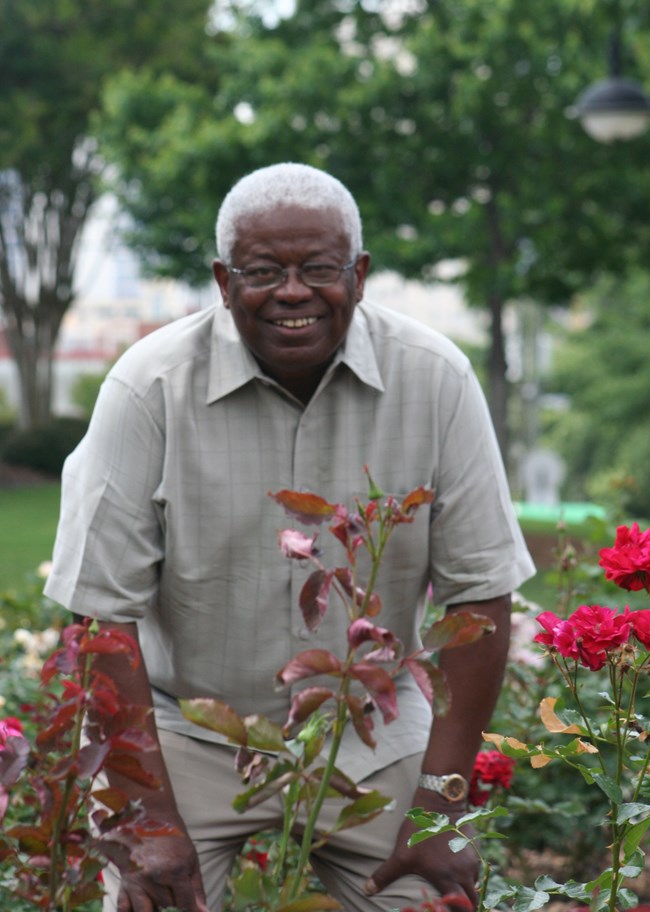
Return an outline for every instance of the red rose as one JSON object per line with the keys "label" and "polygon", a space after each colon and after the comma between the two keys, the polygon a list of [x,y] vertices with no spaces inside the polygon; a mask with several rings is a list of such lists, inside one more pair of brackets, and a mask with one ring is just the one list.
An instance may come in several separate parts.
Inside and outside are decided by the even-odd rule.
{"label": "red rose", "polygon": [[650,649],[650,610],[646,609],[642,610],[631,611],[626,615],[632,629],[633,634],[646,649]]}
{"label": "red rose", "polygon": [[617,649],[628,641],[632,627],[625,614],[620,614],[614,609],[602,606],[592,606],[582,605],[568,619],[575,629],[577,646],[581,663],[592,670],[598,670],[606,664],[608,651]]}
{"label": "red rose", "polygon": [[544,612],[537,617],[538,622],[544,627],[546,632],[535,635],[535,641],[553,647],[564,657],[578,660],[584,666],[592,670],[598,670],[606,664],[608,652],[619,648],[628,641],[632,627],[628,613],[620,614],[614,609],[602,606],[593,606],[581,605],[565,622],[551,612]]}
{"label": "red rose", "polygon": [[637,591],[644,588],[650,593],[650,529],[640,533],[638,524],[634,522],[630,528],[623,526],[618,526],[614,547],[601,549],[599,563],[605,570],[606,578],[613,581],[622,588],[629,590]]}
{"label": "red rose", "polygon": [[[495,750],[479,752],[475,761],[469,791],[469,803],[478,807],[486,804],[494,788],[500,786],[506,789],[510,788],[514,771],[515,759],[504,755]],[[485,784],[488,788],[482,788]]]}

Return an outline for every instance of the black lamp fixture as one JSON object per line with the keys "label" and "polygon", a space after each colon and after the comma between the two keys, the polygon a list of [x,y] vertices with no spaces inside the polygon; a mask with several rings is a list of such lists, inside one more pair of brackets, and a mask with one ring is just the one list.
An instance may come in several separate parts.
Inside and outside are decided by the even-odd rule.
{"label": "black lamp fixture", "polygon": [[594,139],[603,143],[632,139],[644,133],[650,122],[650,101],[641,86],[635,81],[622,78],[621,67],[620,15],[617,2],[616,7],[616,24],[610,39],[609,54],[610,77],[594,84],[583,91],[576,102],[577,114],[585,131]]}

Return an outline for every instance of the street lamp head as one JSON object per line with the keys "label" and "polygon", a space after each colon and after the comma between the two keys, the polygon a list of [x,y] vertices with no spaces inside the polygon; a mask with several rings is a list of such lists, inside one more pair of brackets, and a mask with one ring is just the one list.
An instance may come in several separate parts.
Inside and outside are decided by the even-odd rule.
{"label": "street lamp head", "polygon": [[596,83],[585,90],[579,97],[576,104],[578,116],[585,130],[592,138],[604,143],[633,138],[642,134],[647,127],[650,119],[650,101],[639,84],[633,81],[617,77],[612,77]]}

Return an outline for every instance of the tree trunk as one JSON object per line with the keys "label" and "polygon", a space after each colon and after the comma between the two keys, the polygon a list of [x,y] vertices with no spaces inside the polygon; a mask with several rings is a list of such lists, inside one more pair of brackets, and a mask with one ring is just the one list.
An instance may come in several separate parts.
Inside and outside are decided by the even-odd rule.
{"label": "tree trunk", "polygon": [[19,427],[28,428],[48,423],[52,416],[52,394],[54,350],[63,318],[74,298],[73,284],[80,234],[95,197],[91,175],[88,170],[79,169],[64,194],[60,189],[47,194],[22,183],[16,172],[7,172],[0,201],[0,305],[4,315],[7,341],[18,371],[20,390]]}
{"label": "tree trunk", "polygon": [[490,329],[490,335],[491,341],[488,360],[488,377],[489,383],[488,398],[491,414],[502,456],[507,466],[508,459],[508,395],[507,366],[503,328],[503,311],[504,301],[501,295],[493,292],[488,301],[491,318]]}

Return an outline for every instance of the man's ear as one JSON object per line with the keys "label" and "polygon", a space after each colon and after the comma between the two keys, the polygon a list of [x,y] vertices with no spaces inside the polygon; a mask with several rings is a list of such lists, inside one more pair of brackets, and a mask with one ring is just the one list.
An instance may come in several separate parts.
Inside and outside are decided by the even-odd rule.
{"label": "man's ear", "polygon": [[355,298],[357,302],[362,300],[364,293],[366,278],[370,267],[371,257],[367,251],[363,251],[358,257],[354,268],[355,284]]}
{"label": "man's ear", "polygon": [[212,263],[212,269],[215,280],[220,290],[225,308],[229,308],[229,298],[228,294],[229,282],[229,274],[228,269],[225,263],[218,259],[214,259]]}

